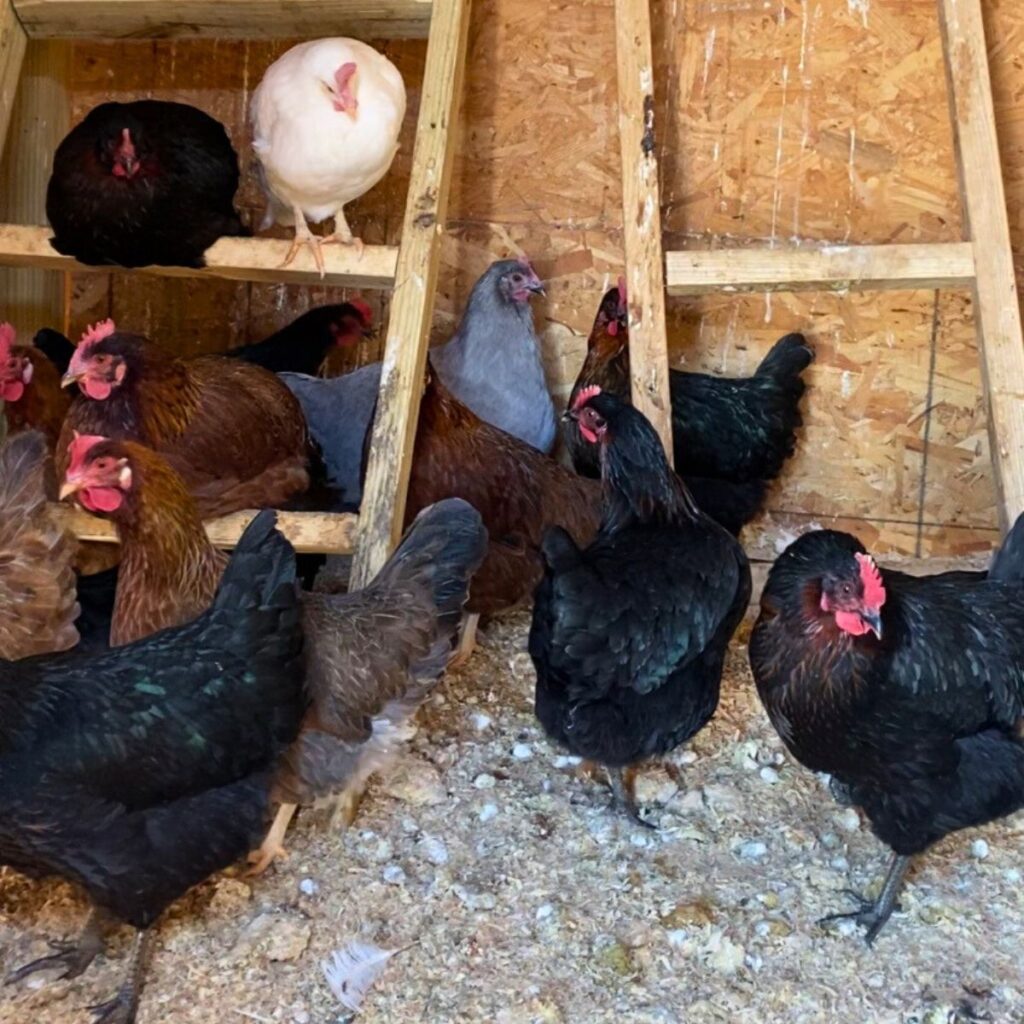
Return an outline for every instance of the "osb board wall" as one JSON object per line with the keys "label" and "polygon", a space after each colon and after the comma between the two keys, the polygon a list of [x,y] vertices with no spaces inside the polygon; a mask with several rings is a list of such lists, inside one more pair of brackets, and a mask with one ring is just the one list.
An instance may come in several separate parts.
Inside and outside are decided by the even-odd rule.
{"label": "osb board wall", "polygon": [[[935,0],[655,0],[659,135],[667,247],[954,240],[961,232]],[[851,528],[876,550],[954,556],[986,549],[997,537],[993,491],[969,297],[960,292],[917,293],[720,296],[670,302],[670,350],[674,365],[730,374],[749,373],[776,337],[803,329],[817,345],[801,447],[770,498],[771,513],[749,537],[763,554],[809,522]],[[613,16],[610,0],[551,5],[543,0],[475,0],[466,87],[435,328],[436,339],[444,338],[476,275],[495,257],[525,251],[552,285],[537,310],[552,387],[563,396],[579,366],[596,302],[622,263]],[[314,303],[333,300],[337,291],[209,282],[148,280],[76,277],[71,315],[73,329],[108,313],[184,351],[214,350],[265,335]],[[71,96],[75,118],[101,99],[151,95],[194,102],[225,122],[249,166],[244,108],[262,72],[284,43],[137,42],[76,45]],[[1016,250],[1024,271],[1024,11],[1011,0],[986,0],[993,70]],[[388,179],[353,208],[352,225],[370,241],[397,241],[424,50],[422,42],[387,45],[410,85],[410,112],[401,154]],[[262,207],[248,174],[239,201],[256,222]]]}

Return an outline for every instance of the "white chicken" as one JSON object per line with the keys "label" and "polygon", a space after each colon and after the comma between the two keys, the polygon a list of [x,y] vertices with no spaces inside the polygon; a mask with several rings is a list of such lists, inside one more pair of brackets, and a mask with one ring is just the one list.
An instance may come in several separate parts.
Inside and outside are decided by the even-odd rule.
{"label": "white chicken", "polygon": [[[361,254],[363,241],[354,237],[345,218],[343,207],[368,191],[386,174],[396,153],[406,105],[403,77],[389,59],[367,44],[349,38],[330,38],[301,43],[287,51],[268,69],[253,96],[250,110],[254,149],[261,166],[263,183],[269,201],[262,228],[275,222],[295,226],[295,238],[283,265],[290,265],[302,244],[310,245],[322,278],[325,273],[321,245],[335,242],[354,245]],[[334,216],[334,232],[320,239],[312,234],[307,222],[317,223]]]}

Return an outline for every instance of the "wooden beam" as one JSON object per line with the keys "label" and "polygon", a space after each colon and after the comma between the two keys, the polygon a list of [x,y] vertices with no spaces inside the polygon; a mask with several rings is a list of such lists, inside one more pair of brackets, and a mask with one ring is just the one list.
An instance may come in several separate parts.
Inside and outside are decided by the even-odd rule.
{"label": "wooden beam", "polygon": [[12,0],[0,0],[0,156],[4,150],[4,144],[15,103],[15,99],[27,45],[27,35],[15,12]]}
{"label": "wooden beam", "polygon": [[1005,530],[1024,509],[1024,339],[1015,276],[980,0],[939,0],[949,78],[948,86],[967,231],[973,242],[976,267],[975,294],[975,315],[988,408],[991,454],[1002,525]]}
{"label": "wooden beam", "polygon": [[[280,531],[292,544],[298,553],[347,554],[353,550],[358,517],[348,513],[312,513],[278,512],[277,524]],[[49,507],[62,526],[80,540],[104,543],[118,543],[117,532],[112,522],[89,514],[83,510],[64,503],[51,503]],[[231,549],[235,547],[249,524],[257,514],[257,510],[246,510],[204,522],[209,540],[218,548]]]}
{"label": "wooden beam", "polygon": [[[328,246],[323,249],[326,271],[325,279],[321,279],[310,252],[304,247],[289,268],[280,268],[290,245],[287,240],[264,238],[221,238],[206,253],[207,268],[200,270],[176,267],[144,267],[138,272],[167,277],[212,277],[241,281],[319,285],[323,284],[357,288],[390,288],[394,282],[398,250],[390,246],[366,246],[360,258],[352,248],[344,246]],[[49,242],[52,232],[48,227],[31,227],[14,224],[0,224],[0,266],[25,266],[52,270],[109,273],[110,267],[87,267],[55,251]]]}
{"label": "wooden beam", "polygon": [[975,269],[974,251],[970,243],[940,243],[866,246],[831,245],[816,248],[748,249],[723,249],[711,251],[673,251],[666,254],[668,290],[670,295],[693,295],[716,291],[906,290],[969,286],[973,284]]}
{"label": "wooden beam", "polygon": [[623,218],[629,317],[629,343],[632,399],[634,406],[647,416],[661,437],[670,462],[673,454],[665,314],[665,288],[657,156],[655,152],[653,64],[649,0],[615,0],[617,47],[619,126],[623,188]]}
{"label": "wooden beam", "polygon": [[[45,190],[51,172],[54,151],[70,125],[70,107],[67,86],[71,64],[71,43],[51,40],[30,43],[23,63],[20,83],[8,135],[8,143],[0,169],[0,222],[38,223],[45,220]],[[66,331],[66,291],[69,283],[65,275],[48,273],[42,269],[27,267],[0,267],[0,318],[12,322],[22,338],[29,339],[43,325]]]}
{"label": "wooden beam", "polygon": [[410,469],[421,399],[454,150],[453,137],[461,90],[470,10],[469,0],[435,0],[422,89],[412,169],[404,218],[379,393],[361,509],[359,541],[353,567],[353,587],[363,586],[375,575],[401,536]]}
{"label": "wooden beam", "polygon": [[362,38],[420,38],[426,36],[432,5],[431,0],[264,0],[64,0],[14,0],[17,12],[31,38],[158,38],[203,36],[249,38],[353,35]]}

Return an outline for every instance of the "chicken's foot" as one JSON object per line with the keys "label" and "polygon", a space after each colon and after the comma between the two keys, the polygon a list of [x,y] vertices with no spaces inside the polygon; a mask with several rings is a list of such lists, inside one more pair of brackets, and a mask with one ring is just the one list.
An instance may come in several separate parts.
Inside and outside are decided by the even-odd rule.
{"label": "chicken's foot", "polygon": [[137,930],[133,944],[127,977],[115,996],[106,1002],[88,1007],[94,1016],[94,1024],[133,1024],[136,1014],[151,950],[152,934],[149,930]]}
{"label": "chicken's foot", "polygon": [[910,857],[894,854],[891,861],[884,883],[877,899],[873,901],[847,889],[847,894],[861,904],[855,911],[830,914],[820,920],[819,925],[833,921],[853,918],[857,924],[866,928],[865,941],[870,946],[895,909],[898,909],[897,897],[910,864]]}
{"label": "chicken's foot", "polygon": [[335,223],[334,230],[330,235],[323,237],[322,244],[340,244],[354,246],[357,260],[361,259],[365,248],[364,242],[359,238],[354,236],[345,218],[343,209],[339,209],[335,215]]}
{"label": "chicken's foot", "polygon": [[477,629],[480,618],[480,614],[467,614],[461,624],[457,646],[446,667],[450,669],[458,668],[467,663],[475,649]]}
{"label": "chicken's foot", "polygon": [[357,815],[363,795],[363,789],[351,786],[333,798],[333,808],[330,819],[329,828],[333,830],[351,827]]}
{"label": "chicken's foot", "polygon": [[3,982],[9,986],[36,972],[64,966],[64,972],[58,976],[58,980],[72,979],[82,974],[91,964],[97,955],[105,950],[104,930],[109,918],[101,911],[94,909],[77,941],[73,942],[50,941],[50,946],[57,952],[35,960],[14,971]]}
{"label": "chicken's foot", "polygon": [[632,820],[646,828],[656,830],[657,826],[641,817],[640,812],[637,806],[634,792],[635,770],[631,767],[625,768],[608,768],[608,776],[612,791],[616,799]]}
{"label": "chicken's foot", "polygon": [[260,848],[247,856],[251,866],[246,873],[249,878],[262,874],[274,860],[286,856],[283,841],[289,825],[297,809],[297,804],[282,803],[279,808],[272,824]]}
{"label": "chicken's foot", "polygon": [[294,206],[293,211],[295,222],[295,234],[291,245],[281,266],[282,269],[289,266],[294,260],[300,248],[304,245],[310,246],[311,251],[321,279],[325,278],[325,268],[320,239],[313,234],[309,227],[304,214],[300,207]]}

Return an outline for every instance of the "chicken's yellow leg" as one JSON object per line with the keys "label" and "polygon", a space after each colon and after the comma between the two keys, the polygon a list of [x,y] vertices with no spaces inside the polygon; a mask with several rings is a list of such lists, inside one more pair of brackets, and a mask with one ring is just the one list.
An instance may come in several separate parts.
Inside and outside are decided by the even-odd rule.
{"label": "chicken's yellow leg", "polygon": [[333,233],[323,238],[323,245],[335,243],[353,246],[356,252],[357,259],[361,259],[365,247],[362,240],[354,236],[345,218],[343,209],[339,209],[335,215],[335,225]]}
{"label": "chicken's yellow leg", "polygon": [[291,820],[297,809],[297,804],[282,803],[279,808],[273,823],[266,836],[259,850],[250,853],[248,859],[251,865],[247,873],[250,877],[262,874],[276,858],[286,856],[283,844],[284,838]]}
{"label": "chicken's yellow leg", "polygon": [[325,277],[325,269],[323,257],[320,247],[322,241],[312,234],[300,207],[294,205],[293,212],[295,220],[295,235],[281,268],[289,266],[294,260],[302,245],[309,245],[321,279]]}

